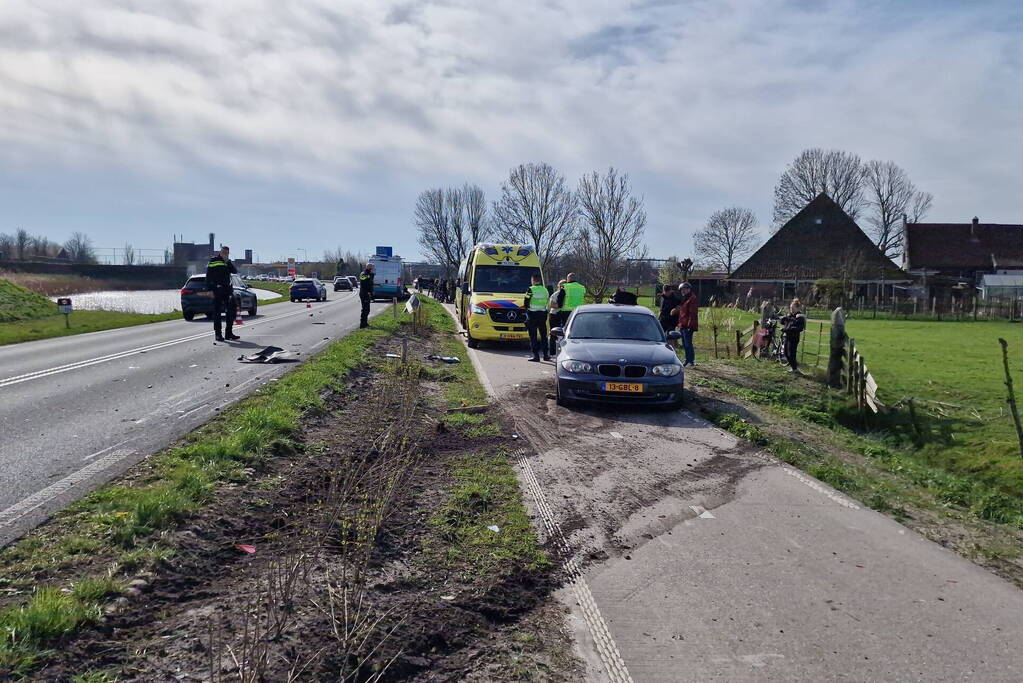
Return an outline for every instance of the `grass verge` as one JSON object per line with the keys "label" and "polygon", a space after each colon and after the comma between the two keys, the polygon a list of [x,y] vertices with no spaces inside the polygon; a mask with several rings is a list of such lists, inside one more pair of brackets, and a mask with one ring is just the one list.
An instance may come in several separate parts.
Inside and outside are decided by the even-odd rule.
{"label": "grass verge", "polygon": [[[395,319],[388,311],[374,318],[370,328],[351,333],[276,382],[271,383],[229,409],[178,445],[150,457],[133,480],[103,487],[66,508],[50,524],[0,552],[0,589],[9,595],[0,611],[0,678],[29,670],[52,644],[82,624],[94,622],[101,614],[102,603],[119,589],[113,578],[165,556],[168,550],[161,545],[160,533],[202,505],[219,482],[247,480],[252,466],[273,453],[297,447],[292,438],[304,413],[322,405],[321,392],[338,388],[348,372],[364,362],[366,351],[375,341],[396,331],[405,315]],[[90,567],[92,572],[70,587],[41,586],[40,579],[78,563]]]}
{"label": "grass verge", "polygon": [[[552,560],[540,547],[530,523],[512,461],[513,453],[502,443],[503,427],[487,413],[470,414],[454,412],[443,417],[444,424],[472,439],[493,439],[494,446],[457,459],[451,464],[454,481],[448,501],[431,521],[447,544],[444,550],[447,563],[474,572],[495,576],[523,570],[548,569]],[[488,404],[488,398],[464,345],[457,335],[455,322],[441,304],[424,297],[425,313],[429,325],[442,335],[440,341],[441,354],[459,357],[462,362],[444,367],[451,373],[442,389],[448,408]]]}

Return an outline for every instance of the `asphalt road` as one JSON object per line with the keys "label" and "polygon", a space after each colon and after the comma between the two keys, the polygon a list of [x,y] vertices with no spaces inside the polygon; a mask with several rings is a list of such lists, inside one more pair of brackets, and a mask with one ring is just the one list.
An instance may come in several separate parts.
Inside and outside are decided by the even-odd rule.
{"label": "asphalt road", "polygon": [[1023,591],[799,471],[747,445],[687,411],[669,413],[614,409],[565,410],[546,397],[553,388],[553,365],[526,362],[524,347],[490,347],[467,351],[484,375],[484,382],[538,454],[519,458],[518,472],[540,530],[569,556],[569,575],[578,577],[561,595],[573,613],[569,620],[592,681],[1020,681],[1023,670]]}
{"label": "asphalt road", "polygon": [[[237,358],[272,344],[292,352],[301,361],[357,327],[360,307],[356,293],[338,292],[325,303],[283,303],[262,307],[255,318],[243,316],[244,325],[235,329],[242,338],[239,342],[214,343],[211,321],[201,317],[191,322],[178,320],[0,347],[0,513],[0,547],[47,518],[50,514],[209,420],[220,410],[296,366],[292,363],[269,365],[239,363]],[[387,304],[373,304],[374,314]]]}

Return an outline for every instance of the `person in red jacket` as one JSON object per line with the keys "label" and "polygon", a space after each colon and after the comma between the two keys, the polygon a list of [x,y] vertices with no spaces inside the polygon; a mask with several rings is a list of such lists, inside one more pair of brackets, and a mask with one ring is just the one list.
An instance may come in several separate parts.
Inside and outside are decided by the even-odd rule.
{"label": "person in red jacket", "polygon": [[679,287],[681,301],[673,312],[678,320],[677,327],[681,334],[681,342],[684,350],[685,358],[684,366],[695,366],[695,352],[693,344],[693,335],[698,329],[698,302],[689,282],[683,282]]}

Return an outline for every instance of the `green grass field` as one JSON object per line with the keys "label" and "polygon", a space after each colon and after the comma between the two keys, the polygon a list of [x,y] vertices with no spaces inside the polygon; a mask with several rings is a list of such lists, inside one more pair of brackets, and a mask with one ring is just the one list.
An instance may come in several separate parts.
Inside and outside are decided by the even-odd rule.
{"label": "green grass field", "polygon": [[4,279],[0,279],[0,323],[28,320],[56,314],[57,310],[56,305],[43,295],[38,294]]}
{"label": "green grass field", "polygon": [[937,432],[932,440],[920,449],[920,455],[935,465],[951,471],[976,477],[998,486],[1008,493],[1023,498],[1023,460],[1007,406],[999,336],[1009,343],[1009,360],[1019,400],[1023,400],[1023,324],[987,322],[919,322],[888,320],[852,320],[847,323],[847,332],[855,341],[879,387],[879,397],[889,406],[912,397]]}

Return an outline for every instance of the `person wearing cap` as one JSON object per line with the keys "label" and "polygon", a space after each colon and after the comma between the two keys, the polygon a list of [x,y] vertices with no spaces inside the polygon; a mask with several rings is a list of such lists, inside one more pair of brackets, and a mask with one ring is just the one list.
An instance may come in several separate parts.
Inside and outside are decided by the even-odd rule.
{"label": "person wearing cap", "polygon": [[370,304],[372,300],[374,291],[374,282],[375,264],[368,262],[365,268],[358,276],[359,286],[359,293],[361,305],[360,328],[369,328],[368,317],[370,310]]}
{"label": "person wearing cap", "polygon": [[690,367],[695,365],[695,350],[693,344],[693,335],[698,329],[698,304],[690,283],[684,281],[679,287],[681,300],[674,312],[677,318],[677,328],[681,334],[681,340],[685,357],[684,367]]}
{"label": "person wearing cap", "polygon": [[[228,246],[222,245],[218,253],[214,254],[209,261],[206,270],[206,283],[213,295],[213,311],[212,316],[215,334],[215,341],[238,340],[239,336],[233,333],[233,326],[236,315],[236,306],[232,276],[237,273],[237,269],[229,257],[230,251]],[[222,333],[221,320],[221,314],[224,314],[224,333]]]}

